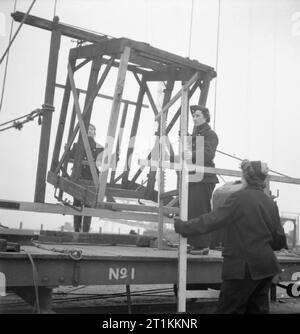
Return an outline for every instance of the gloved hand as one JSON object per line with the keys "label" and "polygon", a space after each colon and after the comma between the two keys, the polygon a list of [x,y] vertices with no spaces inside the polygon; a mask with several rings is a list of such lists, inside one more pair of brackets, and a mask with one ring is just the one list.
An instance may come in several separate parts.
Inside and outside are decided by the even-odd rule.
{"label": "gloved hand", "polygon": [[183,233],[182,232],[182,225],[186,223],[179,218],[180,217],[175,217],[174,220],[174,224],[175,232],[179,234]]}

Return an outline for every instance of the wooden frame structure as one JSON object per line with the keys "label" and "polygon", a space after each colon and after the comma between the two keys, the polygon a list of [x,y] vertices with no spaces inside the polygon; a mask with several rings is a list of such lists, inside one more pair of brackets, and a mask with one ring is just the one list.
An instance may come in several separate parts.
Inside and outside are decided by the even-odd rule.
{"label": "wooden frame structure", "polygon": [[[136,80],[139,91],[130,133],[133,144],[127,151],[127,162],[134,149],[134,141],[138,128],[145,95],[147,96],[154,115],[154,121],[158,122],[157,138],[166,137],[178,119],[181,123],[181,153],[185,150],[183,137],[187,134],[187,126],[189,101],[195,92],[199,90],[198,104],[205,106],[211,80],[217,75],[213,68],[195,61],[155,48],[147,44],[124,38],[117,39],[91,33],[59,23],[58,17],[54,18],[53,22],[29,15],[23,23],[52,31],[43,114],[34,203],[0,201],[0,208],[29,211],[96,216],[106,216],[110,209],[110,219],[133,215],[135,219],[159,221],[158,248],[162,249],[162,240],[164,213],[180,213],[182,219],[187,220],[187,183],[185,179],[187,172],[184,161],[180,161],[181,177],[180,190],[165,192],[163,178],[164,168],[172,168],[173,164],[164,162],[164,153],[160,144],[156,165],[158,172],[150,169],[146,186],[135,183],[145,167],[150,167],[151,152],[132,178],[128,179],[132,164],[127,164],[127,169],[117,176],[112,171],[110,182],[108,178],[109,170],[103,166],[109,165],[113,154],[113,149],[122,135],[121,129],[125,126],[129,103],[122,99],[127,73],[131,72]],[[118,72],[113,97],[101,170],[98,177],[88,140],[87,131],[92,114],[94,101],[112,67],[118,67]],[[62,36],[72,37],[92,44],[71,49],[69,55],[68,72],[65,85],[57,85],[56,79],[59,49]],[[88,207],[79,211],[57,205],[45,203],[46,180],[60,191],[58,197],[61,201],[64,192],[80,200]],[[47,169],[54,97],[56,87],[64,89],[62,104],[50,170],[47,175]],[[181,237],[179,253],[179,293],[178,312],[185,312],[187,260],[186,262],[186,239]],[[87,87],[84,108],[80,106],[78,95],[84,92],[75,86],[74,73],[89,63],[92,63]],[[164,94],[162,109],[158,110],[151,93],[148,83],[163,81],[166,87]],[[119,204],[114,202],[113,196],[146,199],[157,202],[157,206]],[[75,158],[72,174],[68,176],[69,151],[79,131],[77,154]],[[67,114],[71,93],[73,97],[74,103],[68,131],[68,141],[62,151],[62,142],[66,126]],[[86,154],[92,175],[92,181],[82,180],[80,176],[83,155]],[[204,167],[202,171],[231,176],[240,176],[241,172]],[[269,181],[300,184],[300,180],[288,177],[270,176]],[[181,105],[171,120],[167,122],[168,111],[180,97]],[[17,12],[12,15],[15,20],[20,22],[24,17],[24,13]],[[182,82],[182,88],[172,96],[176,81]],[[179,193],[180,208],[174,207]],[[156,174],[158,178],[158,191],[155,191]],[[106,66],[99,79],[100,68]],[[117,128],[118,120],[122,112],[119,128]],[[124,102],[124,107],[121,113],[121,102]],[[114,139],[113,146],[110,139]]]}
{"label": "wooden frame structure", "polygon": [[[58,17],[54,18],[53,22],[29,15],[25,20],[27,24],[52,31],[45,98],[43,107],[44,111],[41,134],[34,202],[44,203],[45,196],[46,180],[59,191],[58,199],[62,200],[64,192],[80,200],[88,207],[102,209],[113,208],[117,210],[152,212],[157,213],[159,220],[159,247],[161,244],[164,215],[171,213],[178,213],[179,209],[173,205],[178,203],[178,190],[165,192],[163,181],[163,169],[154,170],[150,169],[145,185],[138,184],[137,180],[146,166],[141,166],[130,180],[128,175],[132,169],[130,158],[135,146],[135,138],[139,127],[144,98],[147,96],[153,112],[153,120],[158,122],[157,138],[167,137],[176,122],[180,118],[181,106],[167,124],[167,115],[169,110],[182,95],[182,91],[186,92],[185,105],[186,111],[191,97],[198,89],[199,95],[198,103],[205,105],[207,98],[210,81],[217,75],[212,67],[153,47],[148,44],[124,38],[110,38],[91,33],[59,23]],[[112,67],[118,67],[118,72],[113,95],[102,166],[98,178],[87,136],[87,130],[93,110],[93,104]],[[67,76],[65,85],[59,85],[64,91],[50,170],[47,174],[48,153],[51,129],[54,95],[57,87],[56,78],[60,41],[63,35],[73,37],[91,44],[70,49]],[[118,147],[126,121],[129,104],[125,103],[121,111],[122,95],[129,72],[135,79],[138,91],[133,120],[130,129],[130,145],[127,150],[126,169],[117,177],[115,171],[111,171],[111,177],[109,181],[109,169],[104,167],[110,164],[114,147]],[[84,107],[80,107],[79,94],[83,92],[76,87],[74,76],[75,72],[91,63],[91,68],[87,86]],[[156,105],[148,84],[152,82],[164,81],[166,88],[164,92],[162,111]],[[139,205],[124,205],[114,202],[114,196],[152,200],[155,206]],[[78,133],[78,148],[71,175],[68,175],[69,151]],[[80,179],[83,154],[86,154],[92,177],[92,181]],[[63,150],[62,140],[67,127],[66,121],[71,95],[74,103],[68,131],[68,141]],[[23,13],[18,12],[11,15],[17,22],[25,18]],[[183,84],[183,89],[172,95],[174,87],[177,81]],[[158,178],[158,190],[155,190],[156,174]],[[121,117],[119,128],[117,126],[119,117]],[[104,68],[100,77],[99,72]],[[148,159],[152,158],[150,152]]]}

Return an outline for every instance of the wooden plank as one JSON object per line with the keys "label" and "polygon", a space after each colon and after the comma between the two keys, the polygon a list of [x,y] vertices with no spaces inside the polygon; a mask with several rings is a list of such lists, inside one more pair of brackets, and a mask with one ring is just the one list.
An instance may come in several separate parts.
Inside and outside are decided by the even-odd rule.
{"label": "wooden plank", "polygon": [[[168,79],[168,73],[164,72],[151,71],[147,71],[145,74],[145,78],[147,82],[156,81],[167,81]],[[174,77],[176,81],[188,81],[195,72],[195,70],[193,69],[180,69],[175,72],[175,77]],[[203,77],[205,73],[201,72],[201,75],[203,75]]]}
{"label": "wooden plank", "polygon": [[[113,211],[105,209],[101,209],[89,208],[85,207],[80,211],[73,208],[69,206],[65,206],[60,204],[30,202],[10,201],[0,199],[0,209],[11,210],[40,213],[48,213],[52,214],[88,216],[94,217],[98,217],[104,219],[115,219],[132,220],[155,222],[157,223],[158,219],[157,213],[125,212]],[[171,223],[174,221],[164,216],[164,223]]]}
{"label": "wooden plank", "polygon": [[[42,117],[42,126],[41,130],[39,151],[36,178],[35,189],[34,202],[44,202],[45,198],[46,184],[46,177],[48,160],[48,156],[50,141],[51,128],[52,122],[52,111],[46,109]],[[47,78],[45,94],[44,101],[44,106],[53,106],[54,102],[55,88],[56,77],[59,52],[61,37],[61,31],[53,30],[51,35],[50,50],[48,64]],[[58,24],[58,19],[54,20],[54,24]]]}
{"label": "wooden plank", "polygon": [[[97,85],[98,76],[100,71],[101,65],[101,59],[102,58],[98,57],[93,60],[90,72],[89,80],[87,89],[87,93],[85,97],[85,103],[84,108],[85,112],[85,116],[83,120],[84,128],[87,133],[89,126],[92,113],[93,103],[94,102],[90,103],[88,108],[85,108],[90,98],[93,93],[93,91]],[[84,156],[84,137],[82,134],[78,139],[76,153],[72,173],[72,179],[76,180],[80,177],[81,173],[82,163]],[[94,176],[93,171],[90,166],[94,182],[98,177],[96,167],[92,169],[94,169]],[[89,164],[95,165],[93,157]],[[77,111],[76,104],[78,103],[75,102],[76,113]],[[95,184],[97,186],[97,180]],[[81,118],[81,112],[80,115]],[[88,136],[87,139],[88,141]],[[89,145],[89,140],[88,143]]]}
{"label": "wooden plank", "polygon": [[[239,179],[242,175],[241,171],[225,169],[217,168],[202,166],[195,166],[195,168],[194,169],[190,169],[190,171],[200,171],[200,167],[201,169],[201,173],[203,170],[206,174],[207,173],[222,175],[235,177],[239,177]],[[292,184],[299,185],[300,183],[300,178],[286,177],[282,176],[270,175],[269,176],[270,181],[282,183]],[[162,163],[160,163],[163,168],[181,170],[182,168],[182,164],[180,163],[160,162]],[[149,167],[151,166],[155,168],[156,168],[160,165],[158,161],[151,160],[151,161],[144,159],[139,159],[139,163],[140,165]]]}
{"label": "wooden plank", "polygon": [[[113,97],[105,94],[98,93],[96,96],[102,98],[109,100],[113,100]],[[130,105],[136,105],[136,102],[125,99],[121,99],[121,102]],[[56,87],[60,88],[65,89],[66,86],[62,84],[57,83],[56,86]],[[87,94],[87,91],[83,89],[77,88],[77,90],[81,93]],[[142,107],[145,108],[149,108],[149,106],[145,104],[143,104]]]}
{"label": "wooden plank", "polygon": [[[76,112],[75,103],[73,102],[72,114],[71,115],[69,128],[68,135],[68,141],[70,141],[70,139],[74,130],[75,123],[76,117]],[[67,171],[69,159],[69,155],[70,151],[67,151],[67,154],[62,167],[62,176],[66,176],[67,175]],[[60,188],[58,198],[62,200],[63,192]],[[80,94],[80,93],[77,89],[78,99]]]}
{"label": "wooden plank", "polygon": [[[158,200],[159,214],[158,237],[158,248],[160,251],[163,247],[163,202],[161,198],[161,194],[165,191],[165,172],[161,167],[158,171]],[[159,135],[160,142],[159,149],[159,161],[164,161],[165,159],[166,147],[164,146],[168,143],[165,143],[166,135],[166,126],[168,113],[168,109],[165,109],[160,118]],[[163,110],[169,102],[171,98],[175,82],[174,77],[174,71],[170,70],[170,76],[167,82],[164,96],[163,105]]]}
{"label": "wooden plank", "polygon": [[91,59],[86,59],[84,60],[74,68],[74,72],[77,71],[91,61]]}
{"label": "wooden plank", "polygon": [[98,202],[102,202],[104,198],[108,175],[108,171],[112,154],[113,146],[111,142],[115,136],[116,128],[120,109],[120,105],[124,86],[127,69],[128,62],[130,55],[130,48],[125,47],[121,58],[117,81],[116,83],[113,103],[112,104],[111,114],[107,134],[107,138],[106,142],[101,166],[101,170],[99,178],[99,183],[100,185],[98,195]]}
{"label": "wooden plank", "polygon": [[[186,311],[186,293],[187,271],[187,239],[180,235],[179,238],[178,261],[178,296],[177,309],[180,314]],[[185,138],[188,134],[188,89],[183,83],[182,94],[181,116],[180,133],[181,133],[180,140],[180,158],[182,162],[183,152],[187,151]],[[188,171],[183,160],[183,166],[181,176],[181,183],[179,191],[180,217],[183,221],[187,221],[188,217]]]}
{"label": "wooden plank", "polygon": [[[166,134],[168,134],[171,130],[177,120],[180,115],[181,111],[181,105],[179,108],[168,125],[166,129]],[[141,165],[141,166],[138,170],[134,176],[131,181],[131,183],[134,183],[140,175],[144,169],[145,167],[145,165]],[[194,83],[194,84],[189,91],[189,100],[195,92],[196,90],[199,86],[199,82],[198,81]],[[150,160],[152,155],[151,156],[151,152],[147,157],[146,161],[147,160]],[[158,112],[157,110],[156,114],[156,116]],[[146,92],[147,94],[147,89]],[[149,99],[149,96],[148,97]],[[154,104],[154,101],[153,102]],[[156,109],[156,106],[155,107]]]}
{"label": "wooden plank", "polygon": [[[144,79],[143,86],[144,86],[146,90],[146,94],[147,96],[153,111],[156,116],[158,113],[158,111],[153,98],[149,89],[148,85],[147,85],[145,80]],[[141,81],[136,73],[133,73],[134,76],[138,83],[139,83],[140,87],[142,87],[142,81]]]}
{"label": "wooden plank", "polygon": [[[181,105],[174,115],[172,119],[169,123],[166,129],[166,134],[168,134],[171,130],[179,117],[181,113]],[[192,97],[196,90],[199,86],[199,85],[198,81],[194,83],[194,84],[189,91],[189,95],[188,98],[190,99]]]}
{"label": "wooden plank", "polygon": [[207,101],[208,94],[211,78],[212,80],[212,73],[209,72],[205,75],[201,89],[201,93],[199,99],[199,104],[203,106],[205,106]]}
{"label": "wooden plank", "polygon": [[178,189],[173,190],[164,192],[161,195],[160,193],[160,198],[163,199],[168,197],[177,196],[178,196],[179,192]]}
{"label": "wooden plank", "polygon": [[130,62],[136,64],[137,64],[145,68],[150,69],[161,72],[163,72],[167,71],[167,66],[164,65],[158,62],[153,61],[148,59],[144,57],[139,56],[136,52],[131,52],[130,58]]}
{"label": "wooden plank", "polygon": [[174,64],[178,64],[178,65],[202,71],[211,71],[215,72],[213,68],[207,65],[201,63],[195,60],[191,60],[187,58],[179,56],[175,54],[153,47],[150,45],[145,43],[139,42],[124,38],[124,43],[130,47],[134,49],[139,51],[139,55],[142,56],[145,54],[145,56],[149,57],[151,56],[156,58],[153,59],[159,59],[162,61],[168,61]]}
{"label": "wooden plank", "polygon": [[[61,109],[60,116],[58,124],[56,137],[53,151],[51,167],[50,170],[53,171],[56,169],[59,160],[59,156],[61,148],[62,140],[65,127],[65,123],[66,121],[69,103],[70,98],[71,88],[68,76],[67,76],[63,99]],[[76,60],[71,60],[70,64],[72,71],[74,71]]]}
{"label": "wooden plank", "polygon": [[[112,57],[110,62],[106,67],[104,71],[95,88],[91,94],[89,99],[85,106],[82,116],[84,118],[88,109],[93,102],[98,92],[101,88],[108,74],[111,67],[111,63],[113,62],[113,57]],[[58,173],[63,163],[65,158],[68,153],[75,138],[79,129],[79,123],[78,123],[75,128],[73,132],[71,137],[69,138],[68,142],[65,146],[65,150],[61,159],[56,168],[55,172]]]}
{"label": "wooden plank", "polygon": [[[63,36],[91,42],[95,43],[100,42],[107,39],[107,36],[102,35],[89,32],[80,28],[73,27],[69,25],[66,25],[62,23],[58,23],[57,25],[51,21],[32,15],[28,15],[24,23],[28,25],[51,31],[55,29],[59,30]],[[20,22],[24,19],[25,13],[17,11],[17,12],[11,14],[11,15],[15,21]]]}
{"label": "wooden plank", "polygon": [[[158,120],[164,112],[165,112],[181,97],[182,91],[180,91],[182,90],[178,91],[174,97],[162,108],[161,112],[160,112],[156,115],[155,119]],[[198,72],[193,75],[193,77],[186,83],[185,84],[185,88],[183,89],[188,89],[197,79],[198,81],[199,76],[200,76],[199,72]]]}
{"label": "wooden plank", "polygon": [[122,179],[122,184],[126,185],[128,182],[128,178],[131,166],[131,160],[134,149],[138,127],[140,119],[141,112],[143,100],[145,93],[145,82],[143,78],[142,80],[137,100],[137,103],[135,111],[130,134],[129,141],[130,146],[128,147],[126,157],[123,176]]}
{"label": "wooden plank", "polygon": [[70,81],[72,93],[73,95],[76,111],[80,129],[81,133],[81,137],[83,141],[84,148],[86,153],[93,180],[96,187],[98,184],[98,180],[96,168],[89,143],[87,134],[84,122],[82,118],[79,102],[76,90],[73,74],[70,64],[69,63],[68,69],[68,73]]}
{"label": "wooden plank", "polygon": [[121,54],[124,48],[123,38],[119,39],[114,38],[114,39],[104,39],[100,42],[84,46],[73,48],[70,51],[70,57],[73,58],[77,59],[88,58],[93,58],[98,57],[104,55],[115,55],[116,59],[119,58],[119,54]]}
{"label": "wooden plank", "polygon": [[[120,148],[122,141],[124,132],[125,124],[127,116],[128,109],[128,105],[129,104],[125,103],[123,108],[119,131],[118,136],[116,150],[116,160],[118,156],[119,158],[120,152]],[[114,168],[111,172],[111,175],[110,184],[115,184],[115,178],[117,166],[116,166],[114,171]],[[116,163],[117,165],[117,160]]]}

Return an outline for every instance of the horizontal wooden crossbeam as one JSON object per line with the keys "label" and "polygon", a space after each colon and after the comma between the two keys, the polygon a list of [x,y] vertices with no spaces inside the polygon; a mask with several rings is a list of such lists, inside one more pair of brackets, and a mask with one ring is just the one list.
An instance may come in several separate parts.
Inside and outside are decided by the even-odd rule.
{"label": "horizontal wooden crossbeam", "polygon": [[[211,167],[197,166],[193,167],[191,164],[189,171],[201,171],[201,172],[214,174],[227,176],[240,177],[242,176],[242,172],[240,171],[225,169],[215,168]],[[172,163],[164,161],[160,162],[152,160],[141,159],[138,161],[139,165],[149,167],[156,168],[160,167],[162,168],[171,169],[182,170],[182,163]],[[267,180],[276,182],[283,183],[295,184],[300,185],[300,178],[285,177],[283,176],[269,175]]]}
{"label": "horizontal wooden crossbeam", "polygon": [[[91,42],[96,43],[108,39],[108,37],[104,35],[98,34],[93,33],[80,28],[75,27],[61,23],[55,24],[52,21],[35,16],[31,15],[28,15],[24,23],[28,25],[32,26],[46,30],[51,31],[55,29],[60,31],[62,35],[68,37]],[[21,22],[25,16],[25,13],[18,11],[17,12],[10,14],[16,22]]]}
{"label": "horizontal wooden crossbeam", "polygon": [[[135,220],[149,222],[158,222],[158,213],[148,212],[149,213],[135,212],[113,211],[106,209],[98,209],[84,207],[81,211],[79,207],[76,209],[70,206],[58,204],[46,203],[36,203],[20,201],[11,201],[0,199],[0,209],[29,212],[42,213],[58,214],[65,215],[72,215],[86,216],[97,217],[107,219],[112,219]],[[164,217],[164,223],[171,223],[174,221],[168,217]]]}

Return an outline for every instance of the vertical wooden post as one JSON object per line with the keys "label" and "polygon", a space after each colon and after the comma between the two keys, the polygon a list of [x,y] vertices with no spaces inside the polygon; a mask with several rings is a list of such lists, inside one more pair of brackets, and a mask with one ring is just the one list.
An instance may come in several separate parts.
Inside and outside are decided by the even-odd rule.
{"label": "vertical wooden post", "polygon": [[[120,127],[117,141],[116,152],[116,164],[115,168],[117,168],[117,159],[119,155],[120,151],[120,146],[122,142],[124,132],[125,124],[127,116],[128,108],[128,104],[127,101],[124,105],[122,113],[122,118],[120,123]],[[115,174],[116,174],[116,170],[112,170],[111,175],[110,184],[114,184]]]}
{"label": "vertical wooden post", "polygon": [[[93,102],[90,104],[88,109],[86,111],[86,106],[90,99],[97,84],[98,75],[100,70],[102,58],[98,57],[93,60],[91,67],[90,75],[87,90],[85,101],[85,105],[84,109],[85,113],[83,120],[86,131],[88,131],[88,127],[90,122],[92,111],[93,106]],[[72,178],[76,180],[80,176],[83,157],[84,157],[84,148],[82,136],[79,136],[77,145],[76,157],[74,161],[74,165],[72,173]]]}
{"label": "vertical wooden post", "polygon": [[[51,167],[51,171],[55,171],[57,165],[59,160],[59,157],[62,141],[67,115],[69,103],[71,90],[70,82],[67,75],[63,99],[62,103],[60,116],[58,125],[56,138],[54,147],[53,152]],[[70,61],[70,66],[71,64],[72,71],[74,71],[76,60],[72,59]]]}
{"label": "vertical wooden post", "polygon": [[99,178],[99,190],[97,198],[98,202],[102,202],[104,198],[106,188],[109,169],[110,162],[112,153],[113,145],[112,141],[115,136],[117,123],[120,109],[120,105],[122,97],[123,91],[126,75],[128,63],[130,55],[130,47],[125,47],[120,60],[117,82],[116,83],[114,95],[111,112],[110,119],[108,127],[107,136],[102,162],[101,168],[101,172]]}
{"label": "vertical wooden post", "polygon": [[124,171],[122,179],[122,184],[127,184],[128,182],[128,178],[130,170],[131,163],[131,159],[134,149],[139,122],[144,97],[146,89],[145,85],[146,83],[144,77],[143,77],[138,96],[137,101],[135,112],[133,120],[132,125],[129,142],[129,146],[127,152]]}
{"label": "vertical wooden post", "polygon": [[204,78],[203,83],[201,89],[201,93],[199,99],[199,104],[205,106],[207,101],[208,94],[211,78],[211,73],[209,72],[207,72]]}
{"label": "vertical wooden post", "polygon": [[[170,101],[174,85],[175,80],[174,79],[174,73],[172,69],[169,72],[169,79],[168,79],[165,91],[162,107],[163,107]],[[151,171],[151,169],[148,175],[148,180],[145,195],[146,198],[154,200],[153,199],[153,195],[155,183],[156,175],[156,171]],[[161,130],[165,133],[166,133],[165,129],[160,128],[162,123],[164,128],[166,127],[166,123],[168,111],[165,111],[160,119],[161,119],[161,121],[158,128],[158,134],[157,134],[160,140],[160,136]],[[159,184],[161,184],[161,182],[164,176],[164,172],[160,169],[158,169],[158,173],[162,172],[162,176],[160,179]],[[160,238],[159,234],[158,237],[158,245],[161,245]],[[158,197],[157,201],[159,202],[160,199]],[[160,190],[163,192],[163,189]]]}
{"label": "vertical wooden post", "polygon": [[[188,131],[187,123],[188,117],[188,88],[182,90],[182,99],[180,131],[180,161],[182,162],[182,166],[181,185],[179,189],[180,209],[180,218],[185,222],[188,218],[188,171],[184,160],[183,159],[183,153],[186,149],[186,138]],[[186,312],[186,292],[187,270],[187,239],[179,235],[178,265],[178,312]]]}
{"label": "vertical wooden post", "polygon": [[[44,101],[45,111],[42,120],[42,126],[41,130],[39,151],[37,171],[35,189],[34,201],[43,203],[45,200],[46,182],[46,178],[48,158],[49,147],[51,130],[52,118],[52,111],[48,108],[53,106],[54,101],[55,89],[56,78],[58,59],[61,37],[61,31],[53,29],[51,37],[50,50],[49,56],[46,88]],[[59,20],[56,16],[53,21],[56,26]]]}

